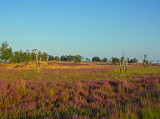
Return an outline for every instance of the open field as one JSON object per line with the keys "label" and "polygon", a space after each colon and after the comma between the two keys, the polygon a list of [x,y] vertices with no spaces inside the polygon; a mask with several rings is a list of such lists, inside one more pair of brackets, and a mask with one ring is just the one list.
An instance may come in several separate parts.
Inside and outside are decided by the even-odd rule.
{"label": "open field", "polygon": [[41,62],[41,69],[39,73],[35,70],[35,62],[28,62],[30,63],[10,64],[0,64],[0,118],[61,118],[71,118],[75,119],[80,118],[110,118],[114,119],[121,118],[119,119],[129,118],[136,119],[134,118],[147,119],[160,119],[160,66],[149,66],[144,68],[142,65],[135,64],[129,65],[126,73],[121,73],[119,69],[119,65],[113,65],[109,63],[84,63],[62,62]]}

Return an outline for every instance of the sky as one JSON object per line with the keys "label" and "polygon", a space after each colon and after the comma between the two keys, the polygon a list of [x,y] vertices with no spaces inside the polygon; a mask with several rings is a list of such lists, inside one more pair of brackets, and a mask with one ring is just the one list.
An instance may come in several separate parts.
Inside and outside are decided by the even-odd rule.
{"label": "sky", "polygon": [[43,52],[56,56],[67,55],[75,55],[79,54],[85,57],[91,58],[95,56],[99,56],[101,58],[107,57],[108,59],[112,57],[116,57],[120,58],[124,50],[126,57],[133,58],[140,58],[142,54],[147,54],[150,59],[155,61],[160,59],[160,0],[0,0],[0,44],[5,41],[12,47],[13,51],[25,50],[29,49],[29,52],[36,48]]}

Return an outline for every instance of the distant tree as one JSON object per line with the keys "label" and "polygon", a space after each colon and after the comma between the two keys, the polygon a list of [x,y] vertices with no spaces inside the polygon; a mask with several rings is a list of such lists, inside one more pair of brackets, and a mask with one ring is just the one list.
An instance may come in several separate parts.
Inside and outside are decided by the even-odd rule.
{"label": "distant tree", "polygon": [[59,57],[57,56],[53,57],[55,56],[49,55],[48,57],[48,61],[59,61]]}
{"label": "distant tree", "polygon": [[112,62],[113,64],[118,63],[119,63],[119,59],[115,57],[112,57]]}
{"label": "distant tree", "polygon": [[0,59],[4,62],[6,63],[7,61],[11,61],[12,55],[12,48],[10,47],[9,49],[8,45],[9,46],[6,40],[5,43],[4,41],[1,45],[0,52]]}
{"label": "distant tree", "polygon": [[86,58],[86,62],[90,62],[90,59],[88,58]]}
{"label": "distant tree", "polygon": [[55,58],[51,55],[48,56],[48,61],[53,61],[54,59]]}
{"label": "distant tree", "polygon": [[17,51],[12,53],[14,54],[13,55],[11,61],[14,63],[18,63],[19,52]]}
{"label": "distant tree", "polygon": [[47,61],[48,59],[48,54],[45,52],[44,51],[41,57],[42,61]]}
{"label": "distant tree", "polygon": [[75,58],[75,62],[82,62],[82,56],[78,55],[76,55]]}
{"label": "distant tree", "polygon": [[130,58],[129,63],[137,63],[138,61],[135,57],[134,59],[131,59]]}
{"label": "distant tree", "polygon": [[65,61],[75,61],[75,56],[71,55],[69,55],[68,57],[67,55],[67,60]]}
{"label": "distant tree", "polygon": [[66,61],[67,57],[68,56],[64,55],[62,56],[61,56],[60,60],[62,61]]}
{"label": "distant tree", "polygon": [[24,62],[28,62],[31,61],[31,55],[29,51],[30,50],[26,50],[23,54],[23,60]]}
{"label": "distant tree", "polygon": [[148,64],[150,62],[146,59],[148,58],[146,54],[145,54],[143,59],[142,62],[144,64]]}
{"label": "distant tree", "polygon": [[37,50],[38,54],[37,54],[34,50],[34,54],[36,57],[36,53],[37,55],[37,57],[39,61],[44,61],[43,53],[41,51]]}
{"label": "distant tree", "polygon": [[107,58],[103,58],[105,59],[102,59],[102,62],[107,62]]}
{"label": "distant tree", "polygon": [[32,52],[31,55],[31,59],[32,61],[36,60],[36,57],[34,52]]}
{"label": "distant tree", "polygon": [[57,56],[55,56],[54,59],[55,61],[59,61],[59,57]]}
{"label": "distant tree", "polygon": [[25,57],[23,51],[21,50],[19,51],[17,51],[13,53],[12,62],[17,63],[24,62],[25,61]]}
{"label": "distant tree", "polygon": [[101,62],[101,59],[98,57],[93,57],[92,60],[92,62]]}
{"label": "distant tree", "polygon": [[[74,56],[72,55],[66,56],[68,55],[63,55],[62,57],[61,55],[60,61],[68,61],[77,62],[81,62],[82,60],[82,56],[78,55]],[[57,60],[59,60],[59,57],[57,55]],[[56,58],[56,57],[55,56],[55,58]]]}

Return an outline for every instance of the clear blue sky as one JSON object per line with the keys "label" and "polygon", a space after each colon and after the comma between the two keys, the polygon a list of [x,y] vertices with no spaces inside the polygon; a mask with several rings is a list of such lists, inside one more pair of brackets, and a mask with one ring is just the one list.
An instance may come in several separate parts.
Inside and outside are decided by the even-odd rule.
{"label": "clear blue sky", "polygon": [[7,41],[14,51],[22,49],[24,51],[27,49],[31,50],[35,48],[47,52],[52,55],[59,55],[57,56],[66,55],[74,55],[79,54],[85,57],[91,57],[95,56],[111,58],[113,56],[118,57],[118,58],[122,56],[122,49],[128,57],[133,58],[140,58],[141,54],[147,54],[150,59],[155,60],[160,59],[160,0],[0,0],[0,43]]}

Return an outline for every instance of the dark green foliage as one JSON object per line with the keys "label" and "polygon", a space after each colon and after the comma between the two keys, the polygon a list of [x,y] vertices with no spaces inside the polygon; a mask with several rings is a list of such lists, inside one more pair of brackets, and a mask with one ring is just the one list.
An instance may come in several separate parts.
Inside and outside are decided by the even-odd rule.
{"label": "dark green foliage", "polygon": [[137,63],[138,60],[135,58],[130,60],[129,59],[129,63]]}
{"label": "dark green foliage", "polygon": [[54,59],[55,58],[51,55],[48,56],[48,61],[53,61]]}
{"label": "dark green foliage", "polygon": [[75,62],[81,62],[82,60],[82,56],[78,55],[76,55],[75,58]]}
{"label": "dark green foliage", "polygon": [[32,52],[31,55],[31,61],[32,61],[36,60],[36,56],[34,52]]}
{"label": "dark green foliage", "polygon": [[78,55],[74,56],[72,55],[66,56],[68,55],[65,55],[61,56],[60,60],[63,61],[68,61],[77,62],[81,62],[82,60],[82,56]]}
{"label": "dark green foliage", "polygon": [[13,63],[28,62],[31,61],[31,56],[28,50],[25,52],[24,52],[20,50],[21,51],[17,51],[13,53],[12,60]]}
{"label": "dark green foliage", "polygon": [[69,55],[68,57],[67,55],[66,61],[75,61],[75,56]]}
{"label": "dark green foliage", "polygon": [[64,56],[61,56],[60,60],[62,61],[66,61],[67,57],[68,56],[62,55]]}
{"label": "dark green foliage", "polygon": [[115,57],[112,57],[112,62],[113,64],[118,63],[119,63],[119,59]]}
{"label": "dark green foliage", "polygon": [[102,62],[107,62],[107,58],[103,58],[105,59],[102,59]]}
{"label": "dark green foliage", "polygon": [[98,57],[93,57],[92,60],[92,62],[101,62],[101,59]]}
{"label": "dark green foliage", "polygon": [[57,56],[53,57],[55,56],[49,55],[48,57],[48,61],[59,61],[59,57]]}
{"label": "dark green foliage", "polygon": [[59,61],[60,60],[58,56],[55,56],[54,59],[55,61]]}
{"label": "dark green foliage", "polygon": [[8,45],[9,46],[7,42],[8,41],[4,42],[1,44],[0,53],[0,60],[1,58],[2,62],[6,62],[4,63],[9,62],[10,62],[12,57],[12,48],[10,47],[9,49]]}
{"label": "dark green foliage", "polygon": [[27,62],[31,61],[31,55],[29,51],[30,50],[26,50],[23,54],[24,61]]}
{"label": "dark green foliage", "polygon": [[23,61],[23,53],[20,49],[20,51],[17,51],[13,53],[12,62],[17,63],[19,63]]}
{"label": "dark green foliage", "polygon": [[43,52],[41,56],[42,61],[47,61],[48,57],[48,54],[45,52]]}

